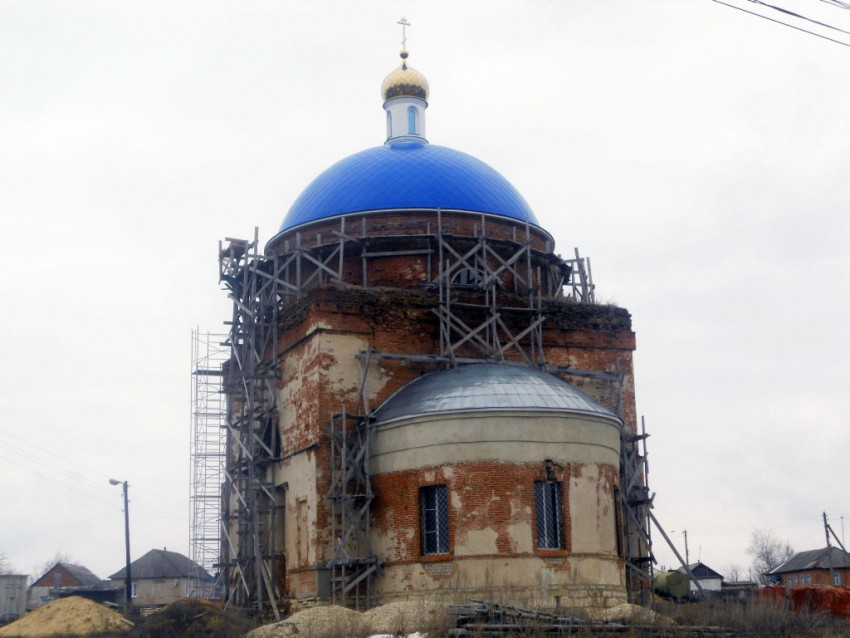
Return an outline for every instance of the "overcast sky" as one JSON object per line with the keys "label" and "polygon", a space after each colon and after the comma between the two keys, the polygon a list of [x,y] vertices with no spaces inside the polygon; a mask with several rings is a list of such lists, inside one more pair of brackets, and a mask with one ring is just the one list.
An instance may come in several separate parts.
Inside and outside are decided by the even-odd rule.
{"label": "overcast sky", "polygon": [[[133,559],[156,547],[189,553],[190,332],[222,330],[230,309],[217,281],[217,242],[225,237],[273,236],[294,199],[315,175],[344,156],[385,141],[380,82],[398,63],[400,16],[409,18],[410,63],[430,80],[429,140],[476,155],[506,176],[525,197],[565,256],[576,246],[591,259],[599,299],[629,308],[637,335],[635,362],[638,412],[646,417],[656,515],[678,543],[687,528],[691,555],[717,570],[750,563],[745,551],[753,528],[768,528],[800,550],[824,547],[823,510],[839,533],[850,512],[847,489],[850,229],[850,49],[707,0],[289,2],[0,0],[0,207],[7,272],[0,280],[0,491],[0,548],[18,572],[29,573],[60,551],[104,578],[124,566],[121,490],[107,479],[129,480]],[[783,6],[850,31],[850,12],[817,0],[775,0]],[[658,562],[670,564],[672,554],[658,543]],[[751,1],[729,0],[754,11]]]}

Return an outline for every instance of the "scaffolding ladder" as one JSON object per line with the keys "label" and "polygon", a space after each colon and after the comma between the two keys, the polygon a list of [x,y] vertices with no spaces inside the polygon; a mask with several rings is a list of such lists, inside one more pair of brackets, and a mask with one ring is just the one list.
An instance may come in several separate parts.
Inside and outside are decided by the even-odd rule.
{"label": "scaffolding ladder", "polygon": [[224,479],[224,467],[226,452],[226,403],[222,387],[222,367],[229,357],[229,350],[222,345],[227,335],[203,333],[197,328],[191,334],[192,364],[190,462],[192,471],[190,489],[191,514],[190,527],[190,558],[199,568],[189,575],[189,589],[186,593],[188,597],[211,599],[220,595],[215,583],[208,582],[207,574],[216,575],[220,561],[222,500],[221,490]]}

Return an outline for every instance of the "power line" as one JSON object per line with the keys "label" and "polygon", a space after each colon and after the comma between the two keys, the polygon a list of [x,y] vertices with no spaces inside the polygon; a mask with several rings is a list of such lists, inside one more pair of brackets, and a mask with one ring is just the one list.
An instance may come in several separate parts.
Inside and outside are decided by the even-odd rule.
{"label": "power line", "polygon": [[834,6],[844,9],[850,9],[850,4],[847,3],[840,0],[821,0],[821,1]]}
{"label": "power line", "polygon": [[[751,533],[752,529],[745,530],[739,526],[731,525],[725,525],[727,526],[700,528],[693,526],[692,534],[706,537],[721,536],[732,536],[747,533]],[[781,521],[767,522],[759,526],[768,529],[782,529],[800,526],[810,524],[819,519],[820,515],[803,515]]]}
{"label": "power line", "polygon": [[[106,486],[107,476],[91,472],[90,468],[74,460],[55,453],[48,449],[38,445],[0,428],[0,437],[6,436],[19,442],[4,441],[0,438],[0,451],[6,450],[14,455],[17,462],[11,461],[16,465],[48,480],[52,480],[44,472],[56,474],[61,477],[63,484],[67,487],[67,481],[72,481],[103,493],[111,490]],[[188,507],[187,503],[162,496],[162,494],[134,485],[135,501],[141,505],[157,509],[161,512],[167,512],[170,507],[173,511],[169,512],[172,516],[178,511],[182,512]],[[46,463],[42,455],[49,455],[60,462]],[[28,468],[24,463],[31,464]]]}
{"label": "power line", "polygon": [[[86,490],[94,488],[99,493],[105,493],[109,490],[92,481],[72,474],[69,470],[50,466],[32,465],[33,461],[39,460],[31,454],[27,454],[28,458],[21,458],[22,454],[26,454],[23,449],[11,447],[5,452],[11,452],[15,457],[3,456],[4,449],[0,448],[0,459],[11,465],[17,466],[50,483],[88,498],[95,502],[112,508],[116,507],[114,503],[110,503]],[[167,520],[183,520],[188,509],[188,505],[182,506],[166,501],[159,503],[143,497],[137,497],[131,500],[135,506],[141,507],[145,510],[146,516]],[[84,489],[80,489],[66,478],[75,479]],[[43,470],[59,474],[60,479],[46,474]],[[27,466],[24,462],[31,463]]]}
{"label": "power line", "polygon": [[29,529],[25,529],[15,528],[15,535],[6,535],[0,537],[0,543],[4,544],[8,544],[21,539],[32,539],[46,535],[55,533],[56,531],[67,530],[69,526],[77,526],[88,524],[108,518],[114,517],[114,512],[110,511],[96,516],[92,516],[70,520],[63,519],[61,522],[57,522],[51,526],[50,524],[40,521]]}
{"label": "power line", "polygon": [[102,504],[113,506],[110,503],[74,487],[66,482],[61,481],[57,481],[44,474],[38,470],[22,464],[18,460],[0,455],[0,459],[27,470],[40,477],[54,484],[75,492]]}
{"label": "power line", "polygon": [[747,13],[796,30],[830,41],[840,45],[850,47],[850,44],[803,28],[798,26],[781,21],[756,12],[751,11],[741,7],[724,2],[721,0],[712,0],[713,2]]}
{"label": "power line", "polygon": [[769,4],[760,0],[747,0],[755,4],[761,5],[800,19],[831,29],[850,35],[850,32],[826,23],[812,19],[797,13],[774,5]]}

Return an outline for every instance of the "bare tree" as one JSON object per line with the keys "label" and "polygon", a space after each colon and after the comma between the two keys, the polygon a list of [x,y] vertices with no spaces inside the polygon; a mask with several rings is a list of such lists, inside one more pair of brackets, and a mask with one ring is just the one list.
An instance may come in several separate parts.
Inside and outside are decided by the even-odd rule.
{"label": "bare tree", "polygon": [[724,580],[727,582],[737,582],[741,581],[743,574],[744,576],[743,570],[739,565],[735,564],[729,564],[725,569]]}
{"label": "bare tree", "polygon": [[753,561],[750,570],[751,578],[762,585],[767,584],[766,573],[777,567],[793,556],[794,551],[789,542],[781,542],[772,530],[760,529],[754,529],[751,534],[750,544],[747,549],[747,553],[752,557]]}

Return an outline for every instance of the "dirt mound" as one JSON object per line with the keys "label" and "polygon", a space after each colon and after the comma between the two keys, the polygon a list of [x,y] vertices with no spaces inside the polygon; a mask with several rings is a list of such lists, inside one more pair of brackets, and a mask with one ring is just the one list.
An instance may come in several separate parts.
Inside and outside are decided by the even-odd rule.
{"label": "dirt mound", "polygon": [[607,609],[595,612],[590,615],[593,620],[605,622],[614,622],[628,624],[669,626],[676,624],[673,620],[644,607],[626,603]]}
{"label": "dirt mound", "polygon": [[83,636],[100,633],[125,631],[131,628],[120,614],[98,603],[76,596],[56,600],[35,610],[15,622],[0,629],[0,636],[27,638],[51,636]]}
{"label": "dirt mound", "polygon": [[277,623],[263,626],[256,629],[247,634],[245,638],[286,638],[297,634],[301,638],[313,638],[340,637],[355,638],[359,636],[366,636],[371,633],[365,623],[364,615],[359,612],[338,606],[321,606],[300,611]]}
{"label": "dirt mound", "polygon": [[395,602],[371,609],[364,614],[364,619],[372,634],[382,634],[403,635],[432,630],[446,627],[448,623],[445,606],[423,601],[413,601],[409,602]]}
{"label": "dirt mound", "polygon": [[193,638],[226,638],[244,634],[256,625],[250,619],[232,612],[225,611],[220,605],[206,601],[191,599],[182,599],[174,602],[148,616],[132,632],[132,638],[163,638],[168,637]]}

